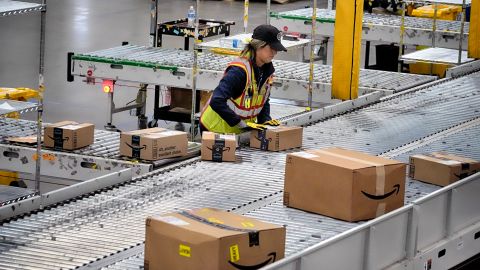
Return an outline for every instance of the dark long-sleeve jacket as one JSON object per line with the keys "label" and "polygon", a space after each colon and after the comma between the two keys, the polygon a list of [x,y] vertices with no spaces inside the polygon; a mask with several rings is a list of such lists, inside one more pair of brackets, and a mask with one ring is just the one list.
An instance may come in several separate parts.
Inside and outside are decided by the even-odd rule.
{"label": "dark long-sleeve jacket", "polygon": [[[247,82],[246,72],[242,68],[235,66],[231,66],[226,71],[224,76],[214,91],[211,98],[210,103],[211,108],[217,113],[231,126],[237,125],[242,119],[232,111],[226,103],[229,98],[237,99],[243,92]],[[253,68],[258,87],[260,90],[269,76],[271,76],[274,72],[274,68],[272,63],[265,64],[259,68],[253,60]],[[262,110],[257,117],[257,122],[262,123],[271,120],[269,99],[267,99]]]}

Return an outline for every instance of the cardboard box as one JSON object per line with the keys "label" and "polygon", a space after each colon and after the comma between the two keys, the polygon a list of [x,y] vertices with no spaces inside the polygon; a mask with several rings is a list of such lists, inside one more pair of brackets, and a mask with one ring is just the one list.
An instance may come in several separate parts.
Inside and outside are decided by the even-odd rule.
{"label": "cardboard box", "polygon": [[235,155],[237,143],[236,136],[233,134],[227,135],[223,135],[205,131],[202,135],[201,158],[203,160],[220,162],[225,161],[236,161],[236,157]]}
{"label": "cardboard box", "polygon": [[404,205],[405,180],[406,176],[406,164],[393,160],[386,159],[340,148],[330,148],[319,150],[313,150],[288,154],[285,174],[284,205],[348,221],[355,221],[371,219],[398,208]]}
{"label": "cardboard box", "polygon": [[146,160],[157,160],[167,158],[182,156],[186,155],[188,146],[187,134],[185,132],[170,130],[162,128],[151,128],[149,129],[145,129],[126,132],[122,132],[120,138],[120,154],[129,157]]}
{"label": "cardboard box", "polygon": [[418,180],[438,185],[445,186],[464,178],[477,172],[480,171],[480,162],[475,160],[454,155],[443,152],[435,152],[429,154],[410,156],[409,172],[409,177]]}
{"label": "cardboard box", "polygon": [[94,125],[89,123],[80,124],[76,122],[72,121],[63,121],[49,125],[44,128],[44,147],[52,147],[56,150],[73,150],[81,148],[89,145],[93,143],[94,139]]}
{"label": "cardboard box", "polygon": [[146,270],[155,270],[160,269],[219,270],[258,269],[284,257],[285,241],[285,231],[284,227],[263,222],[229,212],[208,208],[204,208],[185,212],[168,214],[157,217],[147,217],[146,224],[145,259],[144,266]]}
{"label": "cardboard box", "polygon": [[273,151],[279,151],[302,146],[303,127],[279,126],[275,127],[271,126],[267,126],[267,129],[263,131],[251,131],[250,138],[250,147],[264,150]]}

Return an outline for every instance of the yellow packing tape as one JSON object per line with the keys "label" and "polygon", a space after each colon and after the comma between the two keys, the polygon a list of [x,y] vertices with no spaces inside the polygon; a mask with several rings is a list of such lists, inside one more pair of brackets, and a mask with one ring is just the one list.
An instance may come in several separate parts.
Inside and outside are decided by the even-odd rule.
{"label": "yellow packing tape", "polygon": [[337,5],[334,38],[333,63],[332,86],[332,97],[343,100],[358,98],[358,89],[360,62],[363,13],[363,0],[343,0],[337,2]]}
{"label": "yellow packing tape", "polygon": [[470,28],[469,32],[468,51],[468,58],[480,58],[480,0],[472,0],[471,6],[470,17]]}

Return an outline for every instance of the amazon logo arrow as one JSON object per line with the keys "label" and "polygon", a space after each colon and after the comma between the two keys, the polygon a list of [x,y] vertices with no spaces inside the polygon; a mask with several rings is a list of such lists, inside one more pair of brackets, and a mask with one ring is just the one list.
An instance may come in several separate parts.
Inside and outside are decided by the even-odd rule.
{"label": "amazon logo arrow", "polygon": [[370,199],[375,200],[382,200],[387,198],[394,194],[398,194],[400,189],[400,185],[398,184],[397,184],[393,186],[394,188],[392,191],[387,193],[383,195],[374,195],[367,193],[363,191],[361,191],[363,195],[364,195]]}
{"label": "amazon logo arrow", "polygon": [[[230,147],[226,147],[222,148],[214,148],[216,149],[220,149],[222,153],[223,152],[230,151]],[[211,148],[207,147],[207,149],[213,152],[213,148]]]}
{"label": "amazon logo arrow", "polygon": [[67,137],[63,138],[57,137],[58,138],[52,137],[48,135],[48,137],[54,141],[65,141],[65,142],[69,140],[69,137],[65,136]]}
{"label": "amazon logo arrow", "polygon": [[143,145],[142,147],[130,145],[129,143],[126,143],[127,146],[131,148],[136,150],[140,150],[145,149],[145,150],[147,149],[147,145]]}
{"label": "amazon logo arrow", "polygon": [[246,266],[237,264],[229,260],[228,263],[230,264],[237,269],[242,270],[252,270],[259,269],[267,265],[267,264],[275,262],[276,256],[276,252],[271,252],[273,253],[269,253],[268,256],[269,258],[265,261],[259,264],[250,266]]}

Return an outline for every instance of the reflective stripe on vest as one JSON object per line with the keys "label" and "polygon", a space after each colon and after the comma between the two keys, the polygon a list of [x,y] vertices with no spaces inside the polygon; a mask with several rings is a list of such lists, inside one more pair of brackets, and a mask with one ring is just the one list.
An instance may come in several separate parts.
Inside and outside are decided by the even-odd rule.
{"label": "reflective stripe on vest", "polygon": [[[268,78],[259,91],[258,90],[252,67],[248,59],[244,58],[239,58],[228,64],[227,68],[231,66],[236,66],[242,68],[246,73],[247,82],[246,83],[245,88],[240,96],[235,99],[231,98],[226,102],[228,107],[245,122],[254,122],[256,118],[263,108],[264,105],[270,94],[271,85],[273,81],[273,75]],[[234,133],[238,134],[243,131],[238,128],[229,126],[210,106],[210,99],[202,113],[200,121],[204,127],[210,131],[221,133]]]}

